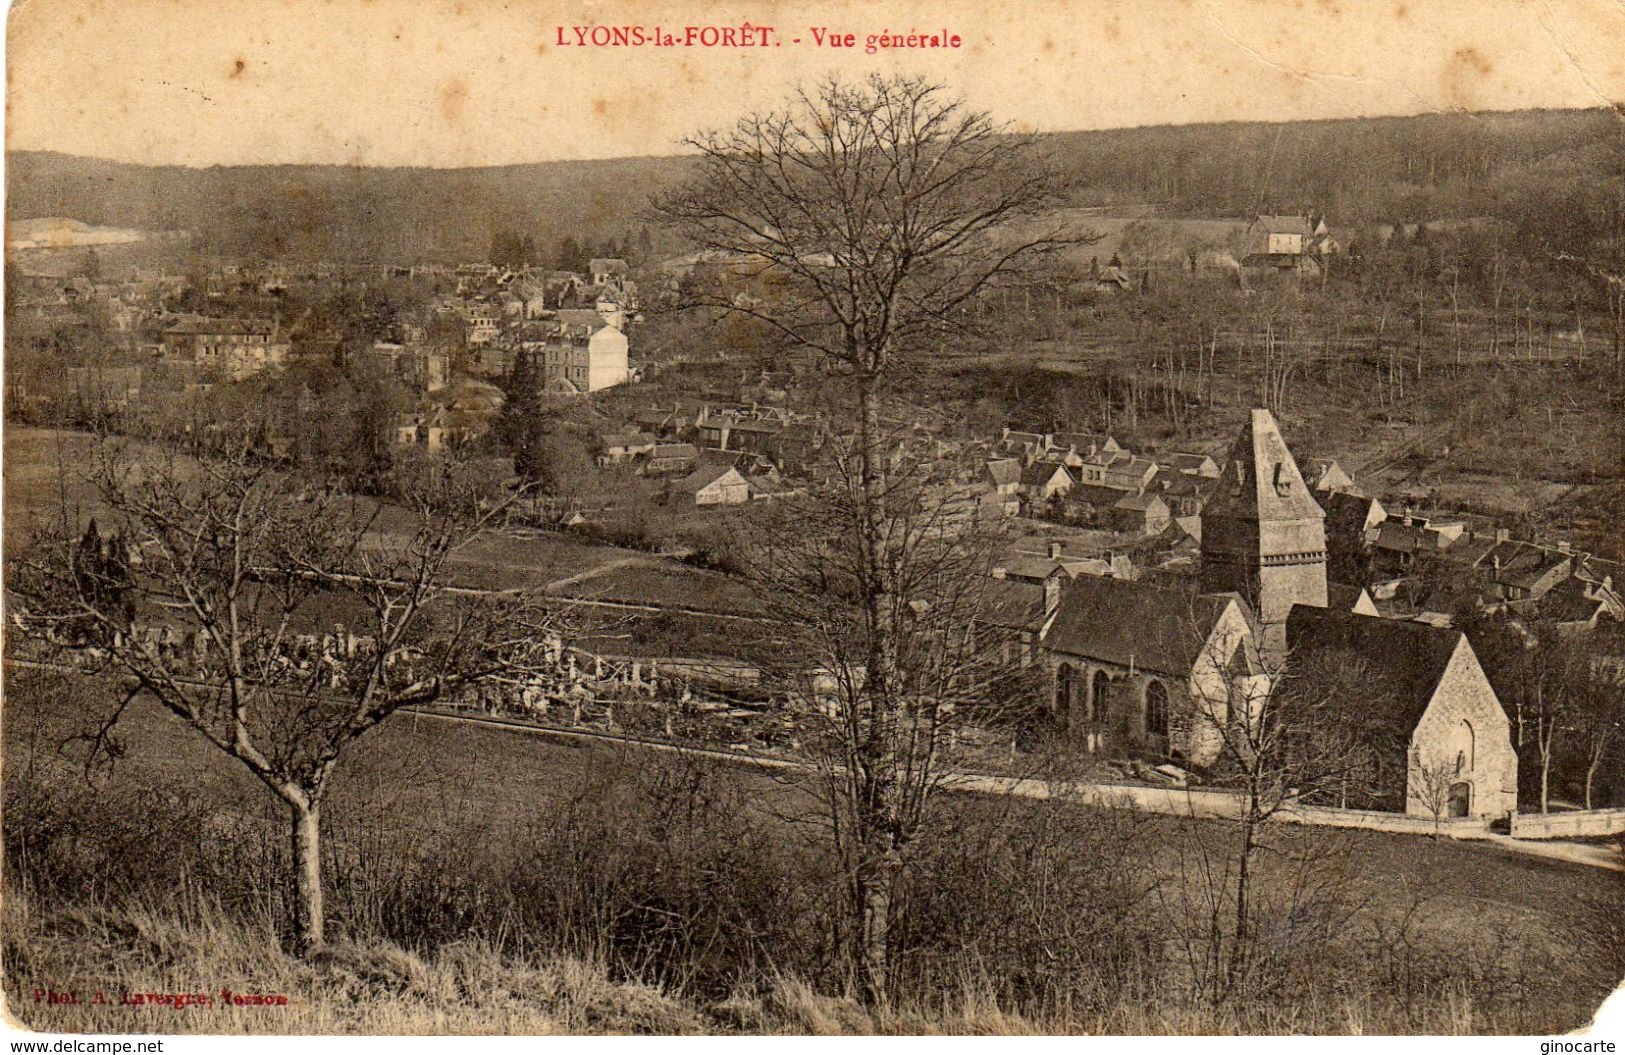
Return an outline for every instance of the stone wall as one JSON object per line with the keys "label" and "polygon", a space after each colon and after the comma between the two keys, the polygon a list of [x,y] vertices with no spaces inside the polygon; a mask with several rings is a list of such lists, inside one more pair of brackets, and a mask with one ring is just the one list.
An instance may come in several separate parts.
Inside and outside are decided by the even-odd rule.
{"label": "stone wall", "polygon": [[1581,810],[1547,814],[1512,814],[1510,832],[1513,837],[1529,839],[1591,837],[1625,833],[1625,808]]}

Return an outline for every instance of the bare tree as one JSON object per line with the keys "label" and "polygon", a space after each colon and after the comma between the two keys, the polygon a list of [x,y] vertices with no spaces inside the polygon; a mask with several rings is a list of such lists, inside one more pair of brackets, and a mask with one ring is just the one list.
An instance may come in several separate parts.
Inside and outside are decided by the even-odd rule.
{"label": "bare tree", "polygon": [[1434,839],[1439,835],[1441,820],[1449,808],[1452,790],[1460,780],[1460,775],[1454,760],[1443,757],[1423,757],[1418,750],[1412,761],[1409,786],[1409,792],[1432,817],[1434,824]]}
{"label": "bare tree", "polygon": [[555,628],[547,612],[514,595],[493,596],[448,588],[448,558],[476,536],[495,509],[448,464],[405,488],[410,504],[390,508],[326,493],[254,458],[245,446],[194,459],[148,446],[100,440],[83,468],[94,489],[97,519],[82,533],[70,519],[40,537],[8,577],[15,623],[50,656],[120,680],[122,698],[89,735],[93,754],[118,750],[116,723],[135,699],[149,697],[262,782],[287,808],[290,826],[295,938],[303,952],[322,948],[325,922],[320,851],[322,805],[338,763],[365,737],[403,706],[427,703],[489,680],[519,681],[557,652],[547,646]]}
{"label": "bare tree", "polygon": [[[1201,923],[1184,941],[1196,986],[1216,1004],[1240,995],[1257,981],[1268,960],[1289,956],[1325,939],[1333,920],[1355,911],[1345,889],[1347,845],[1333,836],[1274,822],[1297,803],[1338,797],[1366,775],[1367,755],[1343,712],[1352,673],[1328,678],[1320,667],[1295,675],[1290,660],[1256,654],[1250,636],[1214,633],[1202,644],[1204,666],[1225,676],[1197,685],[1193,695],[1193,739],[1207,739],[1217,754],[1211,767],[1216,780],[1239,795],[1234,819],[1218,821],[1219,842],[1197,830],[1186,851],[1194,856],[1186,877],[1194,876]],[[1259,899],[1257,868],[1266,856],[1285,869],[1286,881],[1275,889],[1285,902],[1268,906]]]}
{"label": "bare tree", "polygon": [[700,154],[693,182],[656,202],[655,213],[705,255],[760,279],[761,297],[702,288],[697,304],[759,321],[793,351],[810,352],[839,381],[844,402],[832,409],[855,434],[851,528],[831,544],[852,547],[861,658],[836,670],[850,714],[842,734],[850,738],[852,844],[858,847],[855,906],[864,992],[875,1003],[886,1000],[891,896],[920,785],[901,749],[913,739],[918,687],[900,668],[908,607],[900,548],[880,405],[887,387],[953,331],[970,323],[976,301],[1001,282],[1019,276],[1038,254],[1063,242],[1057,234],[1022,234],[1017,223],[1050,205],[1052,181],[1035,165],[1031,139],[1010,134],[924,79],[875,77],[856,85],[832,81],[798,93],[784,110],[745,117],[732,131],[704,134],[688,142]]}
{"label": "bare tree", "polygon": [[927,828],[928,810],[947,773],[943,758],[967,723],[996,725],[1031,702],[980,621],[1000,533],[981,522],[974,490],[930,478],[928,462],[900,451],[888,459],[888,505],[881,525],[887,537],[885,633],[889,635],[887,696],[877,702],[868,672],[875,655],[867,549],[859,543],[868,522],[855,450],[839,441],[831,478],[800,499],[763,511],[749,529],[750,574],[759,587],[776,648],[764,672],[791,707],[799,740],[813,761],[814,789],[822,805],[819,820],[844,879],[841,947],[857,984],[873,1002],[887,999],[900,967],[893,935],[903,915],[903,874]]}

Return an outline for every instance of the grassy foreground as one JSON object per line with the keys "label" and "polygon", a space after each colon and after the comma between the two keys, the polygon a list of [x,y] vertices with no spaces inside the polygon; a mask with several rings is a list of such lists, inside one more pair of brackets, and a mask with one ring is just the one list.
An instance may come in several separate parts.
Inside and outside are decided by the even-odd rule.
{"label": "grassy foreground", "polygon": [[[1002,1009],[980,981],[967,977],[962,993],[943,1005],[872,1014],[852,1000],[822,995],[797,978],[778,976],[760,988],[706,1004],[633,981],[614,981],[602,964],[574,958],[517,959],[472,941],[441,946],[431,957],[418,956],[386,942],[338,945],[313,962],[285,954],[270,930],[242,924],[183,890],[174,905],[43,907],[14,887],[5,898],[6,1011],[14,1025],[47,1032],[213,1034],[815,1034],[1233,1034],[1253,1031],[1290,1032],[1317,1025],[1352,1034],[1382,1030],[1381,1014],[1356,997],[1328,993],[1322,1006],[1285,1008],[1269,1023],[1211,1006],[1173,1003],[1151,1006],[1127,999],[1105,1012],[1037,1020]],[[1465,1034],[1483,1031],[1488,1010],[1460,991],[1430,1007],[1419,1033]],[[182,1009],[159,1004],[130,1004],[139,994],[209,994],[211,1003]],[[220,998],[221,988],[236,994],[285,995],[287,1006],[227,1006]],[[55,991],[77,993],[82,1003],[70,1006],[37,1000],[28,980],[49,978]],[[108,1003],[90,1005],[99,989]]]}
{"label": "grassy foreground", "polygon": [[[807,790],[740,767],[561,744],[500,730],[409,716],[386,727],[342,769],[328,816],[330,954],[311,964],[286,955],[286,833],[268,796],[199,739],[143,702],[128,715],[123,756],[109,771],[87,774],[60,752],[66,737],[105,701],[96,681],[9,669],[5,686],[5,995],[12,1020],[36,1029],[129,1032],[394,1033],[1372,1033],[1555,1033],[1582,1027],[1625,972],[1625,884],[1616,873],[1473,845],[1398,835],[1281,830],[1257,877],[1265,940],[1256,982],[1238,999],[1203,999],[1186,952],[1205,947],[1203,867],[1226,865],[1224,825],[1049,802],[947,796],[909,879],[899,1009],[877,1018],[850,1002],[831,938],[837,889]],[[125,1005],[122,993],[220,993],[285,994],[287,1006],[188,1008]],[[35,988],[82,994],[79,1005],[33,1002]],[[1308,886],[1284,854],[1315,853]]]}

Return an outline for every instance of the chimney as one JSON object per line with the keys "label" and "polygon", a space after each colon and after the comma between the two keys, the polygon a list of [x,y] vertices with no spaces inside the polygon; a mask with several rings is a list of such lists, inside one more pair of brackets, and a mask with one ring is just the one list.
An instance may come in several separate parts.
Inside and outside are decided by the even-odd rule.
{"label": "chimney", "polygon": [[1058,560],[1062,555],[1063,543],[1052,539],[1048,544],[1048,555],[1050,560]]}

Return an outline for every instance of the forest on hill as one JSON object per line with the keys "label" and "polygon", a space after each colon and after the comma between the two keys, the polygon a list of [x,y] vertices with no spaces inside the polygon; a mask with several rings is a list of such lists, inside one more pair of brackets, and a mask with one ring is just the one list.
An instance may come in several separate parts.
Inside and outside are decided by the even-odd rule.
{"label": "forest on hill", "polygon": [[[1492,214],[1516,220],[1546,214],[1538,223],[1617,229],[1618,216],[1588,214],[1572,200],[1625,177],[1624,122],[1615,110],[1591,109],[1273,123],[1228,123],[1047,134],[1041,138],[1058,171],[1068,206],[1179,217],[1243,217],[1258,212],[1319,210],[1339,225],[1431,222]],[[483,257],[499,232],[512,231],[549,249],[568,237],[595,243],[639,238],[644,228],[639,213],[650,192],[681,178],[689,163],[681,157],[643,157],[460,169],[280,165],[195,168],[131,164],[45,152],[9,153],[7,219],[55,216],[111,227],[192,231],[194,250],[228,256],[315,258],[387,262]]]}

